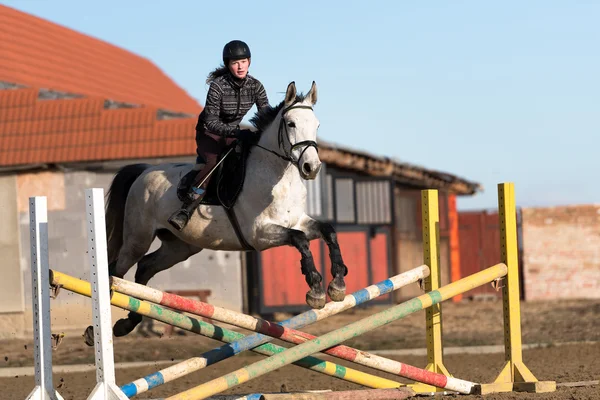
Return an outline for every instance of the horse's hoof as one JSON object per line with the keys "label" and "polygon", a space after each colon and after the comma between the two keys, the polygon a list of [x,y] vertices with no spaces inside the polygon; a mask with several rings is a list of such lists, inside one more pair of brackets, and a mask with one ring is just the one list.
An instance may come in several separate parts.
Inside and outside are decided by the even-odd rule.
{"label": "horse's hoof", "polygon": [[319,293],[314,293],[314,290],[312,290],[306,293],[306,303],[311,307],[314,309],[322,309],[325,305],[326,301],[326,297],[324,293],[322,291]]}
{"label": "horse's hoof", "polygon": [[336,278],[331,281],[328,287],[328,294],[331,299],[336,302],[340,302],[344,300],[346,296],[345,291],[346,293],[346,287],[343,278]]}
{"label": "horse's hoof", "polygon": [[125,336],[130,333],[135,329],[136,324],[134,324],[131,320],[127,318],[122,318],[124,319],[119,319],[115,324],[113,328],[113,333],[116,337],[120,337]]}
{"label": "horse's hoof", "polygon": [[88,326],[85,331],[83,335],[84,341],[87,345],[91,347],[95,345],[93,326]]}
{"label": "horse's hoof", "polygon": [[343,301],[346,297],[346,285],[340,286],[336,285],[334,281],[331,281],[328,288],[327,289],[327,295],[328,293],[330,299],[334,301]]}

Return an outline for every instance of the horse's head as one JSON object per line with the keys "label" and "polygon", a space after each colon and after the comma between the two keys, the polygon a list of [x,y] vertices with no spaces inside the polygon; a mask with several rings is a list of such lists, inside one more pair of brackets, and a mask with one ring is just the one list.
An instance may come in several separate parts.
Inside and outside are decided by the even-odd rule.
{"label": "horse's head", "polygon": [[279,129],[279,146],[282,147],[291,159],[297,166],[302,178],[307,179],[315,179],[321,167],[321,162],[318,155],[317,146],[317,131],[319,126],[319,122],[313,111],[313,107],[317,100],[317,88],[314,80],[310,90],[299,102],[297,95],[295,83],[291,82],[287,89],[283,107]]}

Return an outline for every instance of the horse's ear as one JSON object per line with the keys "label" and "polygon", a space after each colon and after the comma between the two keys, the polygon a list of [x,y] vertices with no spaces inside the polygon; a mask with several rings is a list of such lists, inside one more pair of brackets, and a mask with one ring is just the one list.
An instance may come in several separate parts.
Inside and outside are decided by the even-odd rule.
{"label": "horse's ear", "polygon": [[317,86],[315,82],[313,80],[311,88],[308,94],[307,93],[307,97],[310,101],[312,105],[316,104],[317,100]]}
{"label": "horse's ear", "polygon": [[288,106],[292,104],[295,101],[296,97],[296,90],[295,83],[293,80],[288,86],[286,92],[285,101],[285,105]]}

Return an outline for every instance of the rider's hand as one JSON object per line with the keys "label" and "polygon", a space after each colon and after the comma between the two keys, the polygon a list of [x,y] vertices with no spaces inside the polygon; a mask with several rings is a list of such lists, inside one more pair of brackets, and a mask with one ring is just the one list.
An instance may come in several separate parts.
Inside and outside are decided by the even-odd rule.
{"label": "rider's hand", "polygon": [[252,141],[256,139],[256,133],[251,130],[247,129],[238,129],[238,130],[235,136],[242,141],[246,142],[248,141]]}

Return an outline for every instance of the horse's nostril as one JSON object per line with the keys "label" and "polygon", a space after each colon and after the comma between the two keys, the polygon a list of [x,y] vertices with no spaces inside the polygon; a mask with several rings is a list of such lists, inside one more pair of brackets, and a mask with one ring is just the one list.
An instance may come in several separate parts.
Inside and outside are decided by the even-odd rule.
{"label": "horse's nostril", "polygon": [[306,163],[304,163],[303,166],[303,170],[307,175],[311,173],[312,170],[310,164]]}

